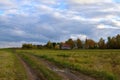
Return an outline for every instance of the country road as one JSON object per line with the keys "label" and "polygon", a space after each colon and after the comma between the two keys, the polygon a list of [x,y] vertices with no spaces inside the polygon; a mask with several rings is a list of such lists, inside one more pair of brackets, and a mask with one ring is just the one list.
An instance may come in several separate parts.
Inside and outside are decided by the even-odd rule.
{"label": "country road", "polygon": [[[37,57],[33,55],[28,54],[32,57],[35,58],[41,63],[49,69],[58,75],[63,79],[61,80],[96,80],[93,78],[88,76],[75,71],[69,70],[71,69],[63,68],[62,68],[47,60],[40,58]],[[17,57],[20,61],[22,65],[23,65],[26,70],[27,75],[29,80],[44,80],[42,79],[44,78],[40,77],[44,75],[40,75],[43,73],[39,74],[36,72],[37,70],[32,69],[30,65],[28,65],[28,63],[23,60],[22,57],[20,57],[17,53],[16,55]],[[48,79],[43,79],[46,80]]]}
{"label": "country road", "polygon": [[37,73],[25,62],[19,55],[16,55],[19,60],[24,67],[26,71],[27,76],[29,80],[42,80],[42,79],[38,77]]}
{"label": "country road", "polygon": [[51,70],[55,72],[56,74],[60,75],[63,79],[64,80],[95,80],[95,79],[81,73],[79,73],[75,71],[73,71],[69,69],[65,68],[61,68],[53,63],[47,60],[40,58],[39,57],[40,62],[41,62],[45,65]]}

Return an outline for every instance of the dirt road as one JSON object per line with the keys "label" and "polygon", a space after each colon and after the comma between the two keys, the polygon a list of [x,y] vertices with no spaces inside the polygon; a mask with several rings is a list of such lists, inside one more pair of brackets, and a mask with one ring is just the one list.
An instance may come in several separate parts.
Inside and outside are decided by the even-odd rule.
{"label": "dirt road", "polygon": [[73,71],[71,70],[66,68],[65,70],[65,68],[61,68],[53,63],[47,60],[40,58],[39,57],[40,62],[41,62],[51,70],[58,74],[59,75],[64,79],[62,80],[95,80],[95,79],[80,73],[76,72],[77,71]]}
{"label": "dirt road", "polygon": [[24,67],[25,68],[28,79],[29,80],[43,80],[41,79],[40,79],[35,71],[31,68],[30,67],[20,56],[16,54],[17,57],[21,63]]}
{"label": "dirt road", "polygon": [[[62,80],[95,80],[95,79],[85,75],[78,72],[74,71],[71,70],[66,68],[67,69],[63,68],[62,68],[47,60],[40,58],[39,58],[35,56],[31,55],[33,57],[38,59],[38,61],[47,67],[49,68],[47,69],[49,69],[57,74],[62,77]],[[21,63],[24,67],[26,70],[27,75],[29,80],[43,80],[39,75],[41,74],[38,75],[36,72],[36,70],[33,70],[20,56],[16,54],[17,58],[19,59]]]}

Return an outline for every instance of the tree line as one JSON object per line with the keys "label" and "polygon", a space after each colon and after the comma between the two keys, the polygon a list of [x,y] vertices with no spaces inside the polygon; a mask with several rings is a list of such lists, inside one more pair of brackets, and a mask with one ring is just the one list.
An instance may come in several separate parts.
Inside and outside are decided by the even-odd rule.
{"label": "tree line", "polygon": [[96,40],[91,39],[87,39],[83,41],[82,40],[78,38],[77,40],[69,39],[67,41],[63,42],[57,42],[59,43],[49,41],[44,45],[39,45],[27,44],[23,44],[22,47],[24,49],[62,49],[60,48],[64,45],[68,45],[70,48],[71,49],[120,49],[120,34],[117,35],[112,37],[108,37],[106,42],[103,38],[100,38],[98,42],[94,41]]}

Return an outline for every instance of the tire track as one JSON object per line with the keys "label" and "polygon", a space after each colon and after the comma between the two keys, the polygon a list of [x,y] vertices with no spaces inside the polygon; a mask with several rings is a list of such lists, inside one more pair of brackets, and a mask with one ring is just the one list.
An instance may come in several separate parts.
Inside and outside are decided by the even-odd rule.
{"label": "tire track", "polygon": [[[53,63],[47,60],[40,58],[36,56],[35,57],[39,59],[39,61],[49,68],[49,69],[53,71],[59,75],[64,79],[62,80],[97,80],[93,78],[78,72],[74,71],[71,70],[66,68],[65,70],[65,68],[61,68]],[[33,56],[34,56],[34,55],[33,54]]]}
{"label": "tire track", "polygon": [[[63,68],[58,66],[54,63],[49,61],[42,58],[40,58],[37,56],[30,54],[26,54],[29,55],[37,59],[38,59],[38,61],[44,65],[49,69],[57,74],[62,77],[62,80],[96,80],[94,78],[90,77],[78,72],[74,71],[71,70],[67,68]],[[25,68],[28,78],[28,80],[42,80],[44,79],[40,79],[40,78],[36,72],[36,71],[31,68],[20,56],[21,55],[16,54],[17,57],[20,61],[22,65],[23,63],[24,68]]]}
{"label": "tire track", "polygon": [[41,80],[37,75],[34,70],[30,68],[26,62],[17,54],[16,55],[16,56],[19,60],[23,66],[25,68],[28,79],[29,80]]}

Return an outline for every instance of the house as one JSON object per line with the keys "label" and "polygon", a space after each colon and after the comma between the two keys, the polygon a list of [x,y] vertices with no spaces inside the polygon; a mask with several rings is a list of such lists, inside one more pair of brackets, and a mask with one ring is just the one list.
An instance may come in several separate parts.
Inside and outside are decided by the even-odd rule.
{"label": "house", "polygon": [[70,50],[71,48],[71,46],[67,44],[62,44],[61,47],[61,49],[66,50]]}

